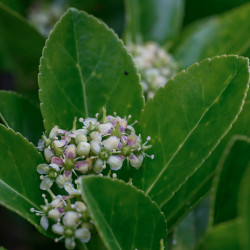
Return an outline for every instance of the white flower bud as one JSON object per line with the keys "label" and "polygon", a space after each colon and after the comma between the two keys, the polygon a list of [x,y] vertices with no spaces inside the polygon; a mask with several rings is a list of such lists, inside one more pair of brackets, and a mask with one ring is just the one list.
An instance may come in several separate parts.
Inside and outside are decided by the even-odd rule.
{"label": "white flower bud", "polygon": [[48,218],[44,215],[43,215],[40,220],[40,224],[42,228],[46,231],[47,231],[49,225]]}
{"label": "white flower bud", "polygon": [[75,142],[77,145],[81,142],[87,142],[87,138],[86,135],[82,134],[80,134],[76,136],[75,141]]}
{"label": "white flower bud", "polygon": [[46,190],[50,188],[53,184],[53,179],[52,181],[49,177],[45,177],[40,184],[40,189],[42,190]]}
{"label": "white flower bud", "polygon": [[87,133],[87,129],[85,128],[81,129],[80,129],[72,131],[72,132],[75,136],[80,135],[85,135],[86,137]]}
{"label": "white flower bud", "polygon": [[66,140],[54,140],[53,143],[54,148],[58,148],[62,147],[66,145]]}
{"label": "white flower bud", "polygon": [[51,167],[49,168],[51,168],[55,171],[57,172],[61,169],[57,166],[59,165],[53,164],[48,165]]}
{"label": "white flower bud", "polygon": [[54,220],[56,220],[60,218],[60,211],[59,213],[58,209],[51,209],[48,213],[48,217]]}
{"label": "white flower bud", "polygon": [[72,183],[68,182],[66,184],[65,182],[64,188],[66,191],[67,192],[71,195],[80,195],[81,194],[80,190],[75,189]]}
{"label": "white flower bud", "polygon": [[83,242],[85,243],[89,242],[89,241],[91,237],[91,235],[88,229],[86,228],[79,228],[81,229],[77,229],[75,232],[75,238],[79,239]]}
{"label": "white flower bud", "polygon": [[77,211],[82,212],[86,211],[87,208],[86,207],[84,203],[80,201],[76,201],[78,202],[75,202],[75,207]]}
{"label": "white flower bud", "polygon": [[53,157],[54,154],[53,154],[52,150],[48,149],[50,148],[45,148],[44,153],[45,158],[47,162],[50,162],[52,157]]}
{"label": "white flower bud", "polygon": [[60,175],[56,178],[56,182],[60,188],[63,188],[64,184],[68,181],[66,177],[64,176],[66,175]]}
{"label": "white flower bud", "polygon": [[114,170],[118,170],[122,167],[123,163],[124,157],[120,155],[116,156],[115,155],[111,155],[108,159],[107,163],[109,164],[111,169]]}
{"label": "white flower bud", "polygon": [[83,126],[89,127],[91,122],[92,125],[95,125],[97,122],[98,121],[94,118],[88,118],[86,119],[85,119],[83,123],[85,125]]}
{"label": "white flower bud", "polygon": [[101,135],[105,135],[109,133],[110,133],[110,131],[112,128],[113,127],[111,123],[104,123],[106,124],[102,124],[98,125],[98,129]]}
{"label": "white flower bud", "polygon": [[137,150],[141,147],[141,141],[140,137],[134,134],[132,134],[128,136],[127,139],[127,146],[131,146],[133,148]]}
{"label": "white flower bud", "polygon": [[74,249],[76,245],[74,239],[72,238],[65,238],[65,248],[68,249]]}
{"label": "white flower bud", "polygon": [[119,139],[115,136],[110,136],[108,139],[103,141],[103,144],[104,148],[111,152],[117,147],[119,143]]}
{"label": "white flower bud", "polygon": [[137,169],[140,168],[140,167],[142,164],[144,157],[141,153],[139,156],[136,157],[134,154],[131,154],[130,157],[130,162],[131,166]]}
{"label": "white flower bud", "polygon": [[52,226],[52,231],[57,234],[62,235],[63,235],[64,231],[64,227],[60,224],[55,224],[53,225]]}
{"label": "white flower bud", "polygon": [[101,159],[97,159],[94,165],[93,170],[97,173],[99,173],[103,171],[103,167],[104,163]]}
{"label": "white flower bud", "polygon": [[92,132],[91,132],[90,136],[92,140],[99,142],[103,141],[102,140],[102,137],[100,133],[96,131]]}
{"label": "white flower bud", "polygon": [[87,173],[88,169],[89,171],[89,161],[85,160],[87,161],[80,161],[76,162],[75,166],[75,170],[76,169],[79,171],[84,174]]}
{"label": "white flower bud", "polygon": [[71,211],[67,211],[69,212],[66,212],[63,218],[63,223],[65,226],[72,227],[76,226],[76,224],[79,218],[78,215],[78,213]]}
{"label": "white flower bud", "polygon": [[62,206],[63,204],[63,200],[61,195],[57,195],[55,199],[51,202],[51,206],[54,208],[58,208]]}
{"label": "white flower bud", "polygon": [[47,174],[49,170],[49,166],[46,164],[39,164],[37,167],[37,172],[40,174]]}
{"label": "white flower bud", "polygon": [[90,143],[91,149],[92,152],[97,155],[101,152],[101,147],[99,143],[100,142],[95,141],[91,141]]}
{"label": "white flower bud", "polygon": [[54,126],[50,132],[49,137],[49,138],[53,138],[57,136],[58,130],[58,126]]}
{"label": "white flower bud", "polygon": [[79,156],[87,156],[89,154],[90,150],[90,148],[91,148],[89,143],[85,142],[80,142],[77,147],[76,151]]}

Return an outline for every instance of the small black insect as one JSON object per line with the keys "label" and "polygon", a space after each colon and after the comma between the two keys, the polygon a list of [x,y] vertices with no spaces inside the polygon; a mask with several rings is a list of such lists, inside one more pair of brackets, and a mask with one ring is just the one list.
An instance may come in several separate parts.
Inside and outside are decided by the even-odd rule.
{"label": "small black insect", "polygon": [[130,74],[129,73],[127,70],[123,73],[126,75]]}

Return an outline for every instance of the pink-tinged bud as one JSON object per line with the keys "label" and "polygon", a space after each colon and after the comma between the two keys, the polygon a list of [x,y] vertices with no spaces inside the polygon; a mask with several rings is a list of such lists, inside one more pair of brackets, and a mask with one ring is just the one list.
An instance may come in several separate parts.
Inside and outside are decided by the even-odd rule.
{"label": "pink-tinged bud", "polygon": [[98,125],[98,131],[99,131],[101,135],[105,135],[109,133],[110,133],[110,132],[112,128],[113,127],[111,123],[104,123],[106,124],[102,124]]}
{"label": "pink-tinged bud", "polygon": [[76,151],[79,156],[87,156],[89,154],[90,150],[90,148],[91,148],[89,143],[85,142],[80,142],[77,147],[77,150]]}
{"label": "pink-tinged bud", "polygon": [[73,144],[69,144],[71,145],[68,145],[65,151],[65,153],[66,157],[70,159],[74,159],[76,156],[76,146]]}
{"label": "pink-tinged bud", "polygon": [[93,170],[97,173],[99,173],[103,171],[103,167],[104,163],[101,159],[97,159],[94,165]]}
{"label": "pink-tinged bud", "polygon": [[45,158],[47,162],[50,162],[52,157],[53,157],[54,154],[53,154],[52,150],[48,149],[50,148],[45,148],[44,153]]}
{"label": "pink-tinged bud", "polygon": [[87,161],[78,161],[77,163],[76,161],[75,168],[76,169],[82,173],[84,174],[87,173],[87,172],[89,168],[89,162]]}
{"label": "pink-tinged bud", "polygon": [[139,156],[136,157],[134,154],[131,154],[130,156],[130,160],[129,158],[131,166],[137,169],[139,169],[141,167],[144,157],[141,153]]}
{"label": "pink-tinged bud", "polygon": [[62,166],[63,164],[63,160],[61,158],[54,156],[53,156],[51,160],[52,165],[53,164],[56,164],[58,166]]}
{"label": "pink-tinged bud", "polygon": [[140,137],[137,136],[133,134],[132,134],[127,137],[127,141],[126,145],[131,147],[137,150],[141,147],[141,141]]}
{"label": "pink-tinged bud", "polygon": [[110,136],[108,139],[103,141],[103,144],[104,148],[111,152],[115,149],[116,149],[120,141],[116,136]]}
{"label": "pink-tinged bud", "polygon": [[71,171],[66,170],[63,175],[59,175],[56,179],[56,182],[60,188],[63,188],[65,184],[66,183],[70,181],[71,181],[72,173]]}
{"label": "pink-tinged bud", "polygon": [[43,215],[40,220],[40,224],[42,228],[46,231],[47,231],[49,225],[48,218],[44,215]]}
{"label": "pink-tinged bud", "polygon": [[92,152],[97,155],[101,152],[101,147],[99,143],[100,142],[95,141],[91,141],[90,143],[91,149]]}
{"label": "pink-tinged bud", "polygon": [[109,167],[113,170],[118,170],[122,167],[123,163],[124,157],[120,155],[116,156],[115,155],[111,155],[108,160],[107,163],[111,166]]}

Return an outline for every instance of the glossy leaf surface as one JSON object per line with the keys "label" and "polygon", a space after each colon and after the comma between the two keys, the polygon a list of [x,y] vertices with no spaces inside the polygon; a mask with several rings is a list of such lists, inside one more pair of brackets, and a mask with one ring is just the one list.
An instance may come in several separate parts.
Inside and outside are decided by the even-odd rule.
{"label": "glossy leaf surface", "polygon": [[161,238],[165,244],[166,230],[166,226],[163,214],[160,211],[159,207],[140,191],[134,187],[121,181],[95,176],[89,176],[81,178],[81,187],[83,198],[87,205],[91,216],[102,239],[108,249],[159,249]]}
{"label": "glossy leaf surface", "polygon": [[0,156],[1,167],[0,176],[0,204],[15,212],[26,219],[42,232],[38,217],[30,212],[30,208],[33,207],[39,210],[39,205],[44,203],[43,202],[40,189],[39,190],[40,180],[38,174],[36,174],[36,166],[44,161],[40,153],[36,149],[35,147],[19,134],[15,134],[13,130],[0,125],[0,131],[1,151],[5,151]]}
{"label": "glossy leaf surface", "polygon": [[114,33],[104,24],[97,19],[83,12],[73,9],[69,9],[56,26],[46,43],[41,62],[39,79],[41,107],[42,114],[45,120],[45,128],[48,130],[57,125],[65,129],[71,129],[74,117],[94,117],[96,113],[100,112],[103,106],[106,106],[108,114],[115,111],[121,116],[131,114],[133,119],[137,119],[143,106],[142,89],[131,57],[127,52],[122,43]]}
{"label": "glossy leaf surface", "polygon": [[196,64],[176,75],[176,77],[169,81],[163,89],[160,89],[152,100],[148,101],[142,114],[140,121],[142,127],[143,135],[152,137],[152,153],[156,156],[153,161],[147,158],[144,165],[135,178],[135,185],[144,190],[154,200],[162,207],[188,179],[204,162],[214,150],[220,141],[229,130],[236,119],[242,108],[247,90],[249,77],[248,66],[248,60],[234,56],[224,56],[202,61],[200,64]]}

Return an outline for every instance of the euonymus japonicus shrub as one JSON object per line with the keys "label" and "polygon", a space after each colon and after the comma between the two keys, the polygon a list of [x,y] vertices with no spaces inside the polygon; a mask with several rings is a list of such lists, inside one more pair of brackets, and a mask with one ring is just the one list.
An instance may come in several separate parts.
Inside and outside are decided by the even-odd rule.
{"label": "euonymus japonicus shrub", "polygon": [[[8,92],[0,92],[1,99],[12,104],[0,113],[3,125],[0,125],[1,147],[0,196],[1,204],[21,215],[31,223],[42,233],[58,241],[64,241],[66,249],[72,249],[83,244],[89,249],[99,249],[103,247],[110,249],[163,249],[167,244],[167,230],[186,213],[180,209],[186,201],[175,198],[178,191],[206,162],[236,121],[244,105],[248,89],[249,79],[249,64],[247,58],[232,55],[209,58],[197,63],[182,71],[157,90],[153,98],[144,103],[142,86],[131,56],[113,31],[100,21],[84,12],[73,9],[69,9],[57,24],[46,42],[41,59],[38,79],[39,87],[40,106],[43,119],[44,129],[42,127],[38,107],[21,96]],[[21,106],[26,107],[26,111],[21,118],[13,113]],[[210,172],[203,173],[202,179],[209,178]],[[197,182],[192,185],[201,185]]]}

